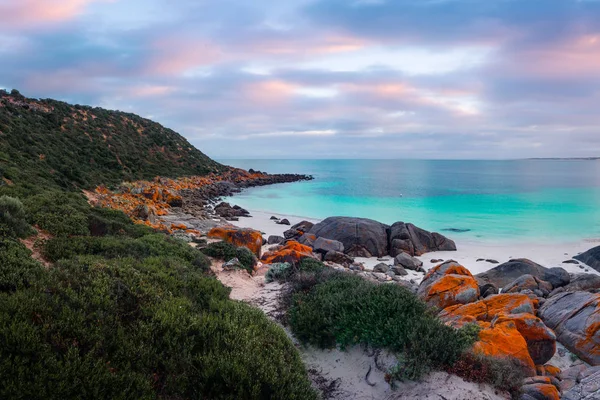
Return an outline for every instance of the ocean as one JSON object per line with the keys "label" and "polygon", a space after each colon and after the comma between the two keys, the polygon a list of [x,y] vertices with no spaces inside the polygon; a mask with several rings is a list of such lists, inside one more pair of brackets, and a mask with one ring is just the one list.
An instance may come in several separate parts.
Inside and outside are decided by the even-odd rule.
{"label": "ocean", "polygon": [[224,164],[246,169],[250,168],[271,173],[292,173],[311,174],[316,178],[312,181],[253,188],[226,200],[252,211],[267,211],[280,214],[317,218],[339,215],[370,218],[389,224],[398,221],[411,222],[425,229],[440,232],[453,238],[479,242],[560,243],[600,238],[600,161],[568,160],[457,161],[437,160],[218,160]]}

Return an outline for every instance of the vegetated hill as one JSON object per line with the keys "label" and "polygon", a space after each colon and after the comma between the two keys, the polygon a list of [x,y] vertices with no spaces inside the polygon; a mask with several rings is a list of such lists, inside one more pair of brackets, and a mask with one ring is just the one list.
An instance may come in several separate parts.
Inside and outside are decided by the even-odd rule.
{"label": "vegetated hill", "polygon": [[125,180],[151,179],[156,176],[176,177],[188,175],[201,175],[222,170],[224,166],[214,161],[193,146],[181,135],[154,122],[134,114],[76,105],[49,99],[41,100],[26,98],[14,89],[11,93],[0,90],[0,173],[4,181],[37,186],[57,185],[63,188],[85,188],[103,184],[115,184]]}

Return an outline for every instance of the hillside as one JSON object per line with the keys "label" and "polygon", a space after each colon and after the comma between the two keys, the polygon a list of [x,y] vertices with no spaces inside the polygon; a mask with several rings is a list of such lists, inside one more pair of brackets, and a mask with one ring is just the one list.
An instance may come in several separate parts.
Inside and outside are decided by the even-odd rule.
{"label": "hillside", "polygon": [[91,188],[101,184],[107,185],[116,184],[122,181],[132,181],[152,178],[156,176],[175,177],[189,175],[202,175],[223,170],[224,166],[214,161],[191,145],[185,138],[172,130],[134,114],[70,104],[50,99],[40,100],[27,98],[14,90],[10,93],[0,90],[0,172],[5,183],[11,181],[16,184],[53,185],[64,188]]}

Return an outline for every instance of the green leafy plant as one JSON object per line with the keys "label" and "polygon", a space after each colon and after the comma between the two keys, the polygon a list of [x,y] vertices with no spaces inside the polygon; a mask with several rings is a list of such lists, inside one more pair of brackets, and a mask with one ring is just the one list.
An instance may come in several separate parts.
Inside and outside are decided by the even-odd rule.
{"label": "green leafy plant", "polygon": [[210,243],[209,245],[201,250],[205,254],[210,257],[216,258],[228,262],[236,257],[248,272],[252,272],[257,260],[253,253],[245,247],[237,247],[230,243],[223,241]]}
{"label": "green leafy plant", "polygon": [[271,265],[269,269],[265,275],[265,280],[267,283],[275,281],[284,281],[291,276],[292,272],[293,272],[291,264],[287,263],[276,263]]}
{"label": "green leafy plant", "polygon": [[325,274],[319,272],[311,274],[300,274],[294,278],[302,281],[298,284],[292,284],[293,295],[289,312],[289,321],[293,332],[303,342],[326,348],[338,345],[344,348],[359,344],[388,349],[399,355],[400,362],[394,375],[395,379],[416,379],[431,369],[453,364],[467,348],[471,346],[475,339],[471,328],[463,331],[446,326],[433,315],[426,305],[407,289],[396,285],[379,285],[347,273]]}
{"label": "green leafy plant", "polygon": [[25,209],[21,201],[17,198],[15,198],[4,195],[0,197],[0,236],[17,237],[25,237],[33,232],[27,221]]}

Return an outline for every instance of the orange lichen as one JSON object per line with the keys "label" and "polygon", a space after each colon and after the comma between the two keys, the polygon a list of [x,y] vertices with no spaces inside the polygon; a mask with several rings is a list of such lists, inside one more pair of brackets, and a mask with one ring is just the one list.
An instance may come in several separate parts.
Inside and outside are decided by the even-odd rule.
{"label": "orange lichen", "polygon": [[116,209],[125,212],[134,222],[144,224],[157,229],[161,229],[165,226],[161,221],[149,222],[134,211],[141,206],[145,206],[154,211],[152,215],[159,217],[167,215],[172,207],[180,207],[184,204],[180,194],[181,190],[195,190],[220,182],[226,181],[236,183],[261,180],[267,178],[267,174],[253,172],[232,168],[219,174],[214,173],[204,176],[196,176],[173,179],[169,179],[157,177],[152,181],[140,181],[125,183],[118,190],[113,192],[102,186],[96,187],[96,193],[100,196],[99,206]]}
{"label": "orange lichen", "polygon": [[264,264],[268,264],[288,262],[288,263],[295,264],[304,258],[313,257],[312,248],[301,244],[295,241],[290,241],[284,246],[274,251],[266,253],[261,260]]}
{"label": "orange lichen", "polygon": [[550,383],[535,383],[527,386],[530,387],[535,387],[536,392],[543,396],[543,399],[548,400],[560,400],[561,396],[558,390],[555,386]]}
{"label": "orange lichen", "polygon": [[544,371],[546,376],[550,376],[557,377],[560,375],[561,371],[561,369],[553,365],[547,364],[546,364],[542,367],[544,367]]}
{"label": "orange lichen", "polygon": [[243,229],[231,227],[232,228],[224,227],[218,227],[210,230],[208,234],[208,238],[219,238],[235,245],[245,247],[252,251],[260,259],[263,240],[261,232],[249,229]]}
{"label": "orange lichen", "polygon": [[485,322],[478,322],[482,329],[479,333],[479,341],[474,344],[473,350],[478,353],[500,358],[512,358],[521,362],[530,376],[534,376],[536,371],[534,362],[529,354],[527,344],[525,340],[518,330],[514,322],[509,321],[493,324]]}
{"label": "orange lichen", "polygon": [[183,224],[171,224],[171,230],[187,230],[187,226]]}
{"label": "orange lichen", "polygon": [[462,275],[445,275],[432,284],[425,298],[426,302],[436,305],[441,308],[445,308],[453,305],[462,303],[460,300],[460,294],[468,290],[472,291],[474,294],[471,300],[477,298],[479,294],[479,290],[478,285],[475,279],[471,277]]}

